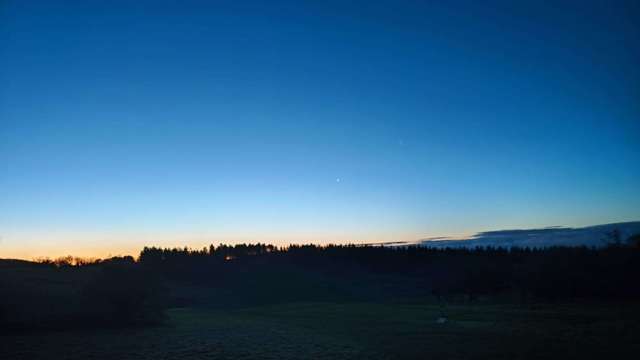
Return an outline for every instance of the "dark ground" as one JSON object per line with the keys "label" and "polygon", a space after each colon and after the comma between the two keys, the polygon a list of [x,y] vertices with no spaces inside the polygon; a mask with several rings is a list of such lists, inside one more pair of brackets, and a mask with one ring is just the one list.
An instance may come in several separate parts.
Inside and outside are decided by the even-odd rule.
{"label": "dark ground", "polygon": [[[633,359],[640,352],[640,306],[627,304],[572,305],[568,304],[515,306],[511,305],[450,305],[443,309],[438,305],[415,302],[411,303],[296,303],[223,310],[206,308],[176,308],[168,310],[168,320],[165,325],[146,328],[60,331],[31,334],[9,334],[0,336],[0,358],[5,359],[604,359]],[[439,324],[437,320],[444,311],[447,323]]]}
{"label": "dark ground", "polygon": [[542,251],[389,249],[344,247],[327,248],[305,247],[279,251],[263,246],[240,246],[197,251],[145,249],[140,259],[114,258],[98,262],[81,264],[0,260],[0,359],[468,359],[635,359],[640,352],[640,299],[637,281],[640,270],[640,247],[618,245],[601,249],[551,249]]}

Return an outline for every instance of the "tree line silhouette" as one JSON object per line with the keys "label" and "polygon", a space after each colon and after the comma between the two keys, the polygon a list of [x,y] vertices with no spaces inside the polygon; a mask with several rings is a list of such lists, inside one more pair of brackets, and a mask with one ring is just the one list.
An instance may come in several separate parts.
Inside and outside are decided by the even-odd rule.
{"label": "tree line silhouette", "polygon": [[578,247],[528,248],[449,248],[441,249],[413,246],[392,247],[345,245],[293,245],[281,247],[265,244],[213,245],[201,249],[145,247],[137,259],[129,256],[101,260],[66,257],[53,260],[44,259],[34,262],[0,260],[0,327],[4,330],[73,327],[136,326],[162,323],[166,307],[195,306],[216,306],[225,307],[300,301],[432,301],[441,303],[458,302],[500,302],[519,303],[587,301],[631,301],[640,299],[640,288],[636,285],[640,274],[640,236],[636,235],[623,242],[618,237],[601,248]]}
{"label": "tree line silhouette", "polygon": [[390,299],[406,296],[433,296],[442,299],[473,301],[483,298],[497,298],[518,301],[570,301],[584,299],[615,299],[622,300],[640,297],[640,287],[633,284],[640,274],[640,242],[637,234],[625,243],[617,241],[601,248],[585,247],[515,248],[451,248],[439,249],[417,246],[397,247],[343,245],[292,245],[282,248],[261,244],[251,244],[211,246],[200,250],[147,247],[142,250],[138,261],[140,265],[167,279],[217,287],[242,288],[244,284],[255,284],[250,279],[264,279],[272,286],[276,286],[269,279],[277,278],[282,285],[277,286],[281,292],[280,296],[295,295],[297,290],[307,284],[331,283],[334,290],[342,290],[342,295],[356,295],[355,286],[371,290],[360,295],[382,295]]}

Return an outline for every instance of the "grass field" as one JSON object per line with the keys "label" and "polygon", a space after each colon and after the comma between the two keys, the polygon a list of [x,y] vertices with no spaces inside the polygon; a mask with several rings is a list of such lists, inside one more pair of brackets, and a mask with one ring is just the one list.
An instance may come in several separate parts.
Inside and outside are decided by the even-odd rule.
{"label": "grass field", "polygon": [[[442,308],[436,305],[413,303],[398,304],[364,303],[295,303],[226,310],[199,308],[169,309],[166,325],[150,328],[79,331],[5,335],[0,336],[0,359],[36,358],[41,359],[339,359],[536,359],[635,358],[640,352],[640,307],[633,305],[545,305],[521,307],[510,305],[459,305]],[[441,325],[436,321],[443,311],[449,321]]]}

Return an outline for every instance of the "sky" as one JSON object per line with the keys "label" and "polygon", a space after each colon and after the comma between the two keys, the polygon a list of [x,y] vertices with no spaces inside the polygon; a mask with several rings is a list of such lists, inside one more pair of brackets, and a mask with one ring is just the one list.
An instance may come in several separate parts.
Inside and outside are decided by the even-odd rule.
{"label": "sky", "polygon": [[479,231],[547,226],[574,226],[640,220],[640,5],[637,1],[445,1],[29,1],[5,0],[0,3],[0,257],[29,258],[70,254],[99,257],[137,253],[144,245],[201,247],[211,243],[269,242],[281,245],[292,243],[347,243],[414,240],[438,236],[466,236]]}

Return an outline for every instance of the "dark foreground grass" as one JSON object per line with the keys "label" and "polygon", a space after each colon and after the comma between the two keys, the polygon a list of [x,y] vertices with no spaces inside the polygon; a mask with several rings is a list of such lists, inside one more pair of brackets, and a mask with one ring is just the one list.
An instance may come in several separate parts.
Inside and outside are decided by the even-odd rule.
{"label": "dark foreground grass", "polygon": [[[0,335],[0,358],[5,359],[307,359],[570,359],[636,358],[640,352],[640,306],[627,304],[514,306],[510,305],[459,305],[442,307],[429,304],[332,303],[293,303],[228,310],[185,308],[169,310],[167,326],[120,330],[106,330]],[[443,312],[449,321],[441,325],[436,321]]]}

